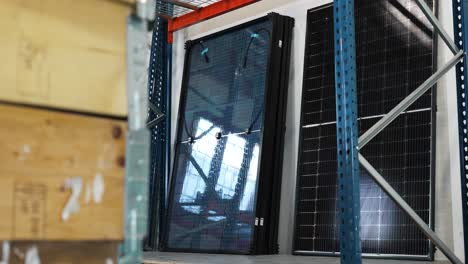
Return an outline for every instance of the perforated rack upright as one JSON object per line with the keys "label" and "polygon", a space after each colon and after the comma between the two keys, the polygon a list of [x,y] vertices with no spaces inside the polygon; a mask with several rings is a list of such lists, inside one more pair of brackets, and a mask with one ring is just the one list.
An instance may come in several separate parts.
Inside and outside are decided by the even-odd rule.
{"label": "perforated rack upright", "polygon": [[337,143],[338,181],[339,218],[340,250],[342,263],[361,263],[360,219],[360,180],[357,144],[358,138],[357,105],[356,68],[355,29],[354,14],[354,1],[348,0],[346,1],[335,1],[334,8],[335,48],[335,79],[337,134]]}
{"label": "perforated rack upright", "polygon": [[160,226],[166,206],[167,189],[167,185],[169,178],[170,165],[171,119],[171,76],[172,50],[172,44],[167,43],[167,22],[159,14],[164,10],[169,13],[171,9],[170,4],[157,0],[155,8],[155,18],[152,35],[149,66],[148,73],[148,91],[149,109],[147,126],[151,132],[151,142],[150,157],[151,165],[150,169],[149,214],[149,230],[146,245],[146,249],[151,250],[157,250],[158,246]]}
{"label": "perforated rack upright", "polygon": [[[467,122],[468,104],[468,97],[466,93],[466,87],[468,87],[467,55],[465,52],[463,61],[459,62],[456,66],[457,92],[457,98],[459,138],[461,179],[462,208],[463,220],[464,245],[465,259],[467,258],[468,254],[468,126]],[[468,0],[453,0],[453,10],[455,43],[459,49],[464,50],[468,49],[468,21]]]}

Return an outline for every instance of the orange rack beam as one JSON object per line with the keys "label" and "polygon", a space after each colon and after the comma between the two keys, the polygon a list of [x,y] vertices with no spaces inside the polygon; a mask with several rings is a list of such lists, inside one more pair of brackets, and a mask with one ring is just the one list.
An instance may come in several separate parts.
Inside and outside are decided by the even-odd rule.
{"label": "orange rack beam", "polygon": [[193,11],[178,17],[173,18],[168,20],[168,42],[171,43],[173,42],[173,33],[176,31],[195,24],[211,18],[215,17],[256,2],[261,0],[222,0],[220,1]]}

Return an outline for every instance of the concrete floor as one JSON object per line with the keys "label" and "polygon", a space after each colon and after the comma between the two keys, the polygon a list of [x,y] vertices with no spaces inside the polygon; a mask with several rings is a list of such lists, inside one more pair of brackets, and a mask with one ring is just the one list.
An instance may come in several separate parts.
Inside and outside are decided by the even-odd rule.
{"label": "concrete floor", "polygon": [[[202,254],[174,253],[160,252],[146,252],[144,255],[144,263],[149,264],[340,264],[339,258],[313,257],[296,256],[286,255],[262,256],[248,256],[226,255]],[[373,259],[365,259],[362,263],[369,264],[403,264],[446,263],[448,262],[434,262],[412,261],[377,260]]]}

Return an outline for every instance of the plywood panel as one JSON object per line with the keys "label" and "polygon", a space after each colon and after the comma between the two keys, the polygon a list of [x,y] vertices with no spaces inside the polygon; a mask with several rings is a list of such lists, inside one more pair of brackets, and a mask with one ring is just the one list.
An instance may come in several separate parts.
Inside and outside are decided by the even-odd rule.
{"label": "plywood panel", "polygon": [[118,249],[118,243],[114,242],[35,242],[28,241],[24,242],[16,242],[10,243],[9,264],[23,264],[26,252],[33,247],[36,247],[38,251],[38,255],[42,263],[49,264],[83,264],[81,263],[92,264],[117,263]]}
{"label": "plywood panel", "polygon": [[[0,224],[0,239],[33,240],[119,240],[123,238],[124,175],[124,163],[126,122],[80,115],[4,105],[0,105],[0,197],[0,210],[2,217]],[[71,190],[64,188],[66,179],[81,178],[83,182],[82,192],[79,197],[80,209],[78,213],[71,215],[68,221],[63,221],[61,214],[71,195]],[[103,179],[104,189],[101,202],[95,202],[93,198],[95,181],[99,182],[99,178]]]}
{"label": "plywood panel", "polygon": [[127,111],[126,100],[126,18],[130,11],[130,6],[113,1],[91,0],[33,0],[0,0],[0,57],[3,61],[0,65],[0,100],[46,105],[76,110],[125,116]]}

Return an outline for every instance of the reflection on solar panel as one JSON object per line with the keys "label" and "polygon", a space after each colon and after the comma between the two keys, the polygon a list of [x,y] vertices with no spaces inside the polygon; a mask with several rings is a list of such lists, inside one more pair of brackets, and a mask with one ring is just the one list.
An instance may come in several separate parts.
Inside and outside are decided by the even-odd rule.
{"label": "reflection on solar panel", "polygon": [[[334,70],[333,24],[333,8],[329,5],[309,11],[304,76],[300,146],[298,174],[296,218],[294,249],[296,254],[339,254],[336,180],[336,124]],[[356,24],[359,133],[363,133],[429,77],[433,70],[433,37],[432,28],[413,0],[356,0]],[[426,222],[432,224],[432,196],[433,150],[432,134],[434,127],[432,105],[432,92],[428,92],[365,147],[361,151],[386,179]],[[361,236],[363,253],[368,255],[425,258],[432,258],[432,248],[429,242],[413,223],[373,181],[365,170],[361,168]],[[426,1],[432,6],[434,2]]]}
{"label": "reflection on solar panel", "polygon": [[[178,137],[168,213],[163,248],[174,251],[243,253],[259,254],[272,253],[276,250],[277,209],[278,203],[281,163],[283,130],[285,109],[290,43],[293,20],[276,14],[271,15],[198,40],[188,42],[182,91]],[[263,198],[257,201],[257,195]]]}

